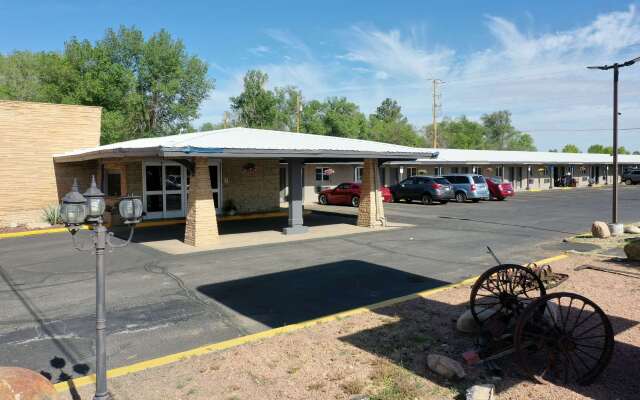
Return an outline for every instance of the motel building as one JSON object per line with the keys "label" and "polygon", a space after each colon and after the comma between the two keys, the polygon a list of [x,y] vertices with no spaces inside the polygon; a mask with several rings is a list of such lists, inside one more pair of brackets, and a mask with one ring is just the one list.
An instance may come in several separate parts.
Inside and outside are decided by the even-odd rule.
{"label": "motel building", "polygon": [[[176,221],[184,224],[184,243],[195,247],[212,245],[219,237],[218,222],[228,214],[257,215],[284,211],[288,217],[282,228],[282,234],[305,233],[303,204],[316,203],[319,190],[346,182],[360,181],[362,187],[356,225],[370,228],[384,225],[385,221],[380,186],[394,184],[412,175],[442,175],[458,173],[475,173],[487,176],[500,176],[513,182],[518,191],[552,189],[556,178],[570,174],[578,186],[612,183],[611,157],[607,155],[533,152],[424,149],[346,138],[243,128],[236,128],[133,140],[100,146],[101,108],[82,106],[10,101],[0,101],[0,166],[3,172],[0,184],[0,227],[33,226],[42,223],[43,209],[58,204],[76,177],[82,190],[88,187],[93,174],[111,209],[107,222],[118,225],[116,202],[125,194],[140,195],[144,206],[145,221]],[[640,165],[640,156],[620,156],[621,169]]]}

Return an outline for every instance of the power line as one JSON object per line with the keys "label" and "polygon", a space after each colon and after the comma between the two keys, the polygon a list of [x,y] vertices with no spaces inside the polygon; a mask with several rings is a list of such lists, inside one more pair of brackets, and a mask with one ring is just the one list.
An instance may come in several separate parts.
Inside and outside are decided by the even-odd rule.
{"label": "power line", "polygon": [[[601,128],[579,129],[572,129],[558,128],[536,129],[517,129],[526,132],[556,132],[560,131],[565,132],[607,132],[607,133],[611,131],[611,128]],[[636,128],[619,128],[618,131],[635,131],[640,130],[640,127]]]}

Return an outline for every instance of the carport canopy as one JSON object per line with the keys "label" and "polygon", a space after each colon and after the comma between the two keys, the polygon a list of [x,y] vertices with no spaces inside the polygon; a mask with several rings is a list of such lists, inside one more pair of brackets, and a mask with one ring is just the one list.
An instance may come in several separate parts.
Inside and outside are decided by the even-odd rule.
{"label": "carport canopy", "polygon": [[218,130],[149,138],[143,138],[90,148],[80,149],[54,156],[54,160],[59,163],[84,161],[107,158],[111,159],[137,157],[183,159],[193,165],[193,176],[191,182],[186,221],[185,242],[197,246],[209,243],[217,238],[216,217],[207,185],[209,181],[208,170],[205,166],[207,158],[240,158],[252,159],[262,158],[279,159],[288,163],[289,189],[289,224],[284,233],[304,233],[302,199],[303,187],[301,169],[302,164],[307,161],[365,161],[369,168],[364,168],[363,181],[358,224],[372,226],[378,217],[383,216],[379,192],[378,164],[390,161],[413,161],[417,159],[434,158],[438,156],[437,151],[372,141],[339,137],[237,127]]}

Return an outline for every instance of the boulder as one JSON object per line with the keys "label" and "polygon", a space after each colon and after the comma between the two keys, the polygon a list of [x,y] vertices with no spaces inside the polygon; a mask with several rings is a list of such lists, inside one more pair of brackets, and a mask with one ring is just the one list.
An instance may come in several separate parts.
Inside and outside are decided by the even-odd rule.
{"label": "boulder", "polygon": [[449,379],[459,378],[460,380],[466,376],[464,369],[460,363],[452,359],[445,356],[433,354],[429,354],[427,357],[427,364],[430,369],[437,374]]}
{"label": "boulder", "polygon": [[624,251],[628,259],[634,261],[640,261],[640,240],[633,240],[629,242],[624,246]]}
{"label": "boulder", "polygon": [[599,221],[594,221],[591,228],[592,236],[595,238],[607,238],[611,236],[611,234],[608,226],[605,222]]}
{"label": "boulder", "polygon": [[48,380],[38,373],[27,369],[14,367],[0,367],[0,399],[39,400],[54,400],[58,398],[57,393],[52,384]]}
{"label": "boulder", "polygon": [[[470,308],[461,314],[458,319],[456,323],[456,327],[458,331],[465,333],[474,333],[480,331],[480,327],[476,322],[472,314]],[[485,311],[478,315],[481,321],[484,321],[496,313],[494,309],[491,309]],[[483,307],[476,306],[476,311],[477,313],[484,309]]]}
{"label": "boulder", "polygon": [[632,225],[625,225],[624,228],[624,233],[631,234],[640,234],[640,228],[636,226]]}
{"label": "boulder", "polygon": [[492,384],[478,384],[480,385],[475,385],[466,390],[466,400],[493,400],[494,396],[495,386]]}

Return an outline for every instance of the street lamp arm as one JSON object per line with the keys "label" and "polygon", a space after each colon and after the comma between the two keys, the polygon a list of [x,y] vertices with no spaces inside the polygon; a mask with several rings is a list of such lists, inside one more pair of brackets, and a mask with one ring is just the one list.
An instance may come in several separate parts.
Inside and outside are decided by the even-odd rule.
{"label": "street lamp arm", "polygon": [[74,248],[79,251],[93,251],[95,247],[94,243],[93,242],[95,242],[95,238],[91,237],[92,240],[92,244],[89,246],[83,246],[87,241],[88,240],[84,240],[81,242],[78,241],[76,236],[74,232],[72,235],[73,245],[74,243]]}
{"label": "street lamp arm", "polygon": [[108,236],[107,237],[107,242],[110,248],[121,248],[127,246],[131,241],[133,236],[134,230],[134,224],[130,224],[130,228],[129,235],[126,241],[126,242],[120,244],[116,244],[111,241],[111,238],[115,236],[113,232],[109,232]]}

